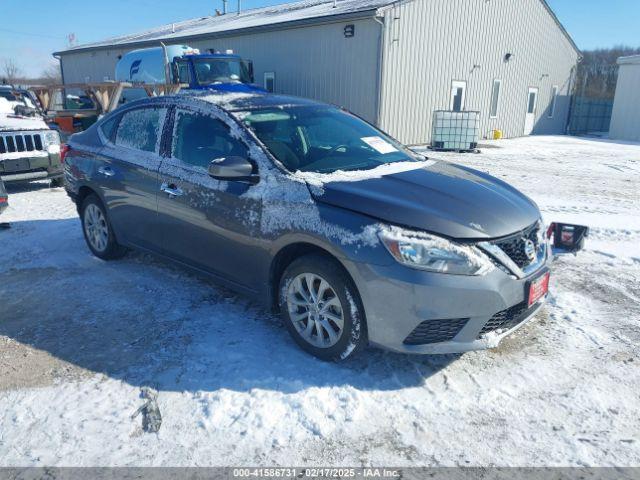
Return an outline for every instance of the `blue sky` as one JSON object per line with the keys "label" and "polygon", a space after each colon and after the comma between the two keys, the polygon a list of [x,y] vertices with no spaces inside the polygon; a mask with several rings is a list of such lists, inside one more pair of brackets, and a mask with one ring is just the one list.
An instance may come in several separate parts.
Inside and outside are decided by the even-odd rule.
{"label": "blue sky", "polygon": [[[0,63],[4,58],[13,57],[26,74],[37,75],[52,61],[51,52],[66,47],[68,34],[74,33],[79,43],[91,42],[116,35],[133,32],[155,26],[214,13],[216,7],[222,10],[222,0],[111,0],[107,2],[90,0],[64,0],[58,3],[47,0],[29,0],[28,5],[22,0],[2,0],[2,18],[5,22],[0,22]],[[586,49],[624,44],[640,47],[640,0],[547,0],[581,49]],[[243,9],[272,4],[282,3],[282,0],[242,0]],[[229,0],[229,8],[235,8],[237,0]]]}

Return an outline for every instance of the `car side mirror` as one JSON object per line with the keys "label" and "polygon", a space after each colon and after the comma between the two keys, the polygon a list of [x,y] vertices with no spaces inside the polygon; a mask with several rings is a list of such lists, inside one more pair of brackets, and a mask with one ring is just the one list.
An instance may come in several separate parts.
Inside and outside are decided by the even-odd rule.
{"label": "car side mirror", "polygon": [[246,182],[254,184],[259,182],[259,176],[252,173],[253,171],[253,166],[249,160],[245,158],[237,156],[230,156],[228,157],[223,157],[212,160],[208,168],[208,172],[211,177],[220,180]]}

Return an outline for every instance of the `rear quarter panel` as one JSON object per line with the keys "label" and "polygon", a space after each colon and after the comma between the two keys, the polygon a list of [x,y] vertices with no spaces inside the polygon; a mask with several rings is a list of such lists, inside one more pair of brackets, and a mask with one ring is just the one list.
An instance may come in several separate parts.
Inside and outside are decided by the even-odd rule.
{"label": "rear quarter panel", "polygon": [[66,155],[63,165],[65,181],[65,187],[67,191],[72,198],[76,198],[82,187],[87,187],[94,191],[103,199],[103,194],[100,188],[100,185],[95,182],[97,169],[104,163],[104,159],[100,154],[103,148],[102,142],[97,131],[96,126],[92,126],[87,131],[72,135],[69,139],[68,144],[70,149]]}

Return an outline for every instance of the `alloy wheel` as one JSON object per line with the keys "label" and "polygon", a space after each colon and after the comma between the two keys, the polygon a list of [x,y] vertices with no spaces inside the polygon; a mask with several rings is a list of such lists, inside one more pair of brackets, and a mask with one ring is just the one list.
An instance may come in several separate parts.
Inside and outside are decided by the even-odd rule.
{"label": "alloy wheel", "polygon": [[104,252],[107,248],[109,233],[107,222],[105,216],[102,211],[97,205],[91,203],[85,208],[84,219],[84,226],[87,237],[92,247],[99,252]]}
{"label": "alloy wheel", "polygon": [[288,285],[286,298],[288,311],[291,321],[302,338],[311,345],[321,348],[330,348],[340,340],[344,327],[344,310],[341,302],[333,287],[323,278],[313,273],[303,273],[296,276]]}

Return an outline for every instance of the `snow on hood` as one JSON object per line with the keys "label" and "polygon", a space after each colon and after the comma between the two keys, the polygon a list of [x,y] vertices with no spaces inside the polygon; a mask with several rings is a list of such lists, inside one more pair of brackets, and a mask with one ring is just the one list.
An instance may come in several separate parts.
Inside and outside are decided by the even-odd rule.
{"label": "snow on hood", "polygon": [[48,126],[41,118],[35,117],[25,117],[19,116],[9,113],[0,112],[0,131],[11,131],[34,130],[49,130]]}
{"label": "snow on hood", "polygon": [[15,106],[19,105],[19,102],[15,101],[10,101],[3,97],[0,97],[0,114],[13,114]]}
{"label": "snow on hood", "polygon": [[372,169],[345,171],[339,170],[329,173],[306,172],[298,171],[294,173],[295,177],[308,183],[316,187],[321,187],[325,184],[333,182],[352,182],[376,178],[380,178],[384,176],[428,167],[435,164],[436,160],[427,160],[423,161],[408,161],[396,162],[384,164]]}

